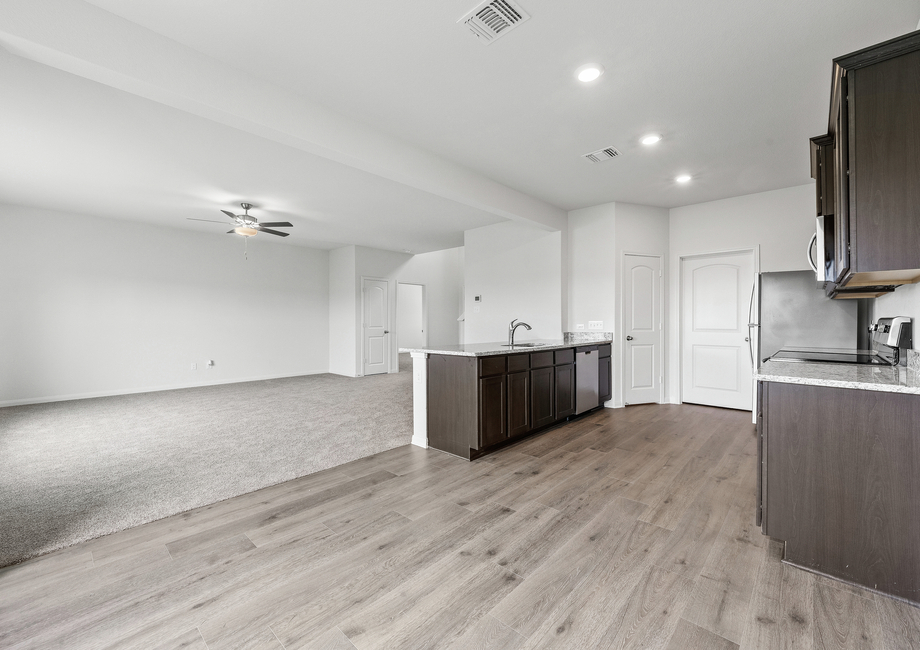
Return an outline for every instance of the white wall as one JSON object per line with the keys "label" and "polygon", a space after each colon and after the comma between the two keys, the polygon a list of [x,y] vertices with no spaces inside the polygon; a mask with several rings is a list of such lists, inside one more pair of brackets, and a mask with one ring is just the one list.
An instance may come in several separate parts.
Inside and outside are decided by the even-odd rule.
{"label": "white wall", "polygon": [[356,277],[355,294],[357,302],[356,317],[356,343],[358,365],[356,371],[359,376],[363,375],[363,327],[362,316],[363,310],[362,281],[366,278],[382,279],[388,282],[388,310],[390,335],[389,339],[390,355],[389,372],[398,372],[398,352],[396,332],[396,306],[397,290],[396,286],[399,269],[411,259],[411,254],[357,246],[355,261]]}
{"label": "white wall", "polygon": [[[561,231],[551,232],[508,222],[466,231],[465,236],[464,266],[465,288],[465,343],[499,342],[507,340],[508,326],[513,319],[523,320],[533,327],[532,331],[518,330],[516,340],[524,341],[532,339],[560,339],[562,335],[562,247],[563,239]],[[474,308],[474,295],[482,295],[482,301],[478,313]]]}
{"label": "white wall", "polygon": [[362,278],[386,279],[388,286],[389,318],[391,335],[390,344],[390,372],[398,372],[398,326],[396,304],[398,282],[425,284],[428,303],[429,345],[454,345],[459,342],[457,320],[463,284],[463,247],[415,255],[358,246],[347,246],[330,251],[330,372],[347,376],[362,376],[363,369]]}
{"label": "white wall", "polygon": [[[625,343],[625,335],[623,331],[622,278],[622,266],[625,253],[635,253],[661,256],[662,279],[668,279],[668,262],[670,242],[670,218],[668,209],[622,203],[618,203],[616,209],[616,254],[618,282],[615,327],[609,331],[614,331],[613,394],[613,406],[624,406],[623,387],[623,363]],[[662,339],[662,376],[667,378],[668,358],[668,338],[666,328],[669,321],[668,314],[668,282],[664,281],[659,285],[661,291],[662,311],[661,315],[664,332]],[[662,392],[662,403],[669,400],[667,383],[663,381]]]}
{"label": "white wall", "polygon": [[[4,233],[0,245],[4,280],[0,285],[0,340],[4,341],[0,370],[0,405],[115,394],[325,372],[328,366],[328,254],[324,251],[256,240],[249,241],[249,260],[244,260],[242,238],[162,228],[135,223],[0,204],[0,221]],[[212,369],[205,368],[208,358],[216,362]]]}
{"label": "white wall", "polygon": [[357,349],[355,343],[358,336],[357,329],[356,300],[355,289],[356,283],[355,266],[356,246],[351,245],[329,251],[329,303],[328,307],[329,321],[329,336],[328,340],[329,372],[347,376],[357,376]]}
{"label": "white wall", "polygon": [[397,287],[397,299],[396,303],[397,315],[396,341],[399,348],[421,348],[426,346],[426,333],[427,327],[425,322],[424,303],[424,296],[425,286],[418,284],[398,282]]}
{"label": "white wall", "polygon": [[[587,332],[588,321],[603,321],[602,331],[614,332],[613,398],[609,404],[615,406],[623,406],[622,381],[623,340],[620,297],[622,293],[621,275],[624,252],[661,255],[663,270],[667,266],[669,242],[669,214],[667,209],[621,203],[609,203],[570,212],[568,228],[569,314],[567,331],[578,331],[576,326],[581,323]],[[663,311],[663,320],[666,324],[666,300]],[[666,345],[661,352],[666,357]]]}
{"label": "white wall", "polygon": [[587,331],[588,321],[595,320],[603,321],[606,331],[612,331],[616,320],[617,286],[618,265],[616,261],[617,203],[608,203],[570,212],[568,216],[568,266],[569,274],[567,331],[576,331],[576,325],[581,323]]}
{"label": "white wall", "polygon": [[677,208],[670,210],[669,314],[668,324],[668,393],[672,402],[678,402],[680,398],[679,298],[680,258],[685,255],[759,247],[761,272],[773,271],[804,270],[809,268],[806,257],[806,247],[815,230],[815,185],[811,184]]}
{"label": "white wall", "polygon": [[899,286],[893,293],[881,296],[874,301],[872,319],[875,320],[882,317],[907,316],[912,319],[912,327],[913,349],[920,349],[920,284]]}
{"label": "white wall", "polygon": [[463,297],[464,247],[455,248],[414,255],[397,271],[396,281],[424,284],[426,289],[428,324],[428,346],[455,345],[459,344],[459,325],[457,319],[461,313]]}

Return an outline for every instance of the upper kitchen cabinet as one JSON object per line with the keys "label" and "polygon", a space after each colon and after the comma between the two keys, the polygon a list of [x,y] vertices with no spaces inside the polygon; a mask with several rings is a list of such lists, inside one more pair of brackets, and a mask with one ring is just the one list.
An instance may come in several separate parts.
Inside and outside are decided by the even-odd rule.
{"label": "upper kitchen cabinet", "polygon": [[856,297],[860,291],[878,294],[880,290],[920,280],[920,31],[835,59],[828,134],[811,140],[812,174],[818,182],[818,215],[833,215],[834,277],[828,292],[837,297]]}

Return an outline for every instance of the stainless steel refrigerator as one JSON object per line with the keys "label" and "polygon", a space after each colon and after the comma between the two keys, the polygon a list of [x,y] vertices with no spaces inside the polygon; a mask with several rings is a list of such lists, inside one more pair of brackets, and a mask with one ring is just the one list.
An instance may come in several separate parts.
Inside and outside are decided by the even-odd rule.
{"label": "stainless steel refrigerator", "polygon": [[864,299],[828,299],[823,290],[816,287],[815,275],[812,271],[762,272],[758,280],[759,309],[757,315],[752,308],[751,333],[752,344],[756,343],[755,366],[760,367],[764,359],[785,348],[839,348],[852,350],[868,348],[868,302]]}

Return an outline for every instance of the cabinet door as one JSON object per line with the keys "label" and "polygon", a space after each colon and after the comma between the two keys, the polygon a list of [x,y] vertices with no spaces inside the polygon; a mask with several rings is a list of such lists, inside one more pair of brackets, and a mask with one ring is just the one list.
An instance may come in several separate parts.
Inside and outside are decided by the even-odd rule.
{"label": "cabinet door", "polygon": [[[852,273],[919,269],[920,265],[920,196],[917,188],[920,174],[920,51],[915,51],[848,72],[849,117],[850,121],[849,162],[851,239],[850,264]],[[901,276],[907,279],[915,274]]]}
{"label": "cabinet door", "polygon": [[530,371],[524,371],[507,374],[508,436],[520,435],[527,432],[531,429],[530,397]]}
{"label": "cabinet door", "polygon": [[506,374],[479,379],[479,400],[480,422],[479,432],[480,448],[485,448],[503,441],[507,438]]}
{"label": "cabinet door", "polygon": [[840,79],[838,108],[835,118],[836,133],[834,143],[834,186],[836,198],[835,205],[835,253],[834,257],[836,274],[835,284],[843,284],[850,271],[849,182],[848,176],[849,162],[848,142],[849,144],[848,123],[847,80],[845,76]]}
{"label": "cabinet door", "polygon": [[551,366],[537,369],[531,371],[531,394],[532,424],[533,428],[537,428],[552,424],[555,420],[555,368]]}
{"label": "cabinet door", "polygon": [[575,368],[574,363],[571,363],[555,367],[555,396],[556,406],[555,419],[560,420],[575,413]]}
{"label": "cabinet door", "polygon": [[612,398],[612,391],[611,370],[612,372],[611,356],[600,357],[598,361],[598,373],[599,401],[602,403],[608,401]]}

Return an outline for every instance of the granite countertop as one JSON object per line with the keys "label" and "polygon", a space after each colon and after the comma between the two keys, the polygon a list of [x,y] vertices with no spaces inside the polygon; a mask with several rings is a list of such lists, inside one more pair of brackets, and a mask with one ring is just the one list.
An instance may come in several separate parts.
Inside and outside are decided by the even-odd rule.
{"label": "granite countertop", "polygon": [[869,365],[798,362],[766,361],[754,374],[754,380],[763,381],[878,391],[916,394],[920,394],[920,373],[903,366],[885,367]]}
{"label": "granite countertop", "polygon": [[555,349],[577,347],[581,345],[586,345],[609,342],[609,340],[580,343],[567,342],[560,340],[525,340],[520,343],[539,343],[535,346],[521,346],[517,345],[510,347],[499,342],[445,346],[434,348],[399,348],[400,354],[404,352],[477,357],[523,352],[536,352]]}

